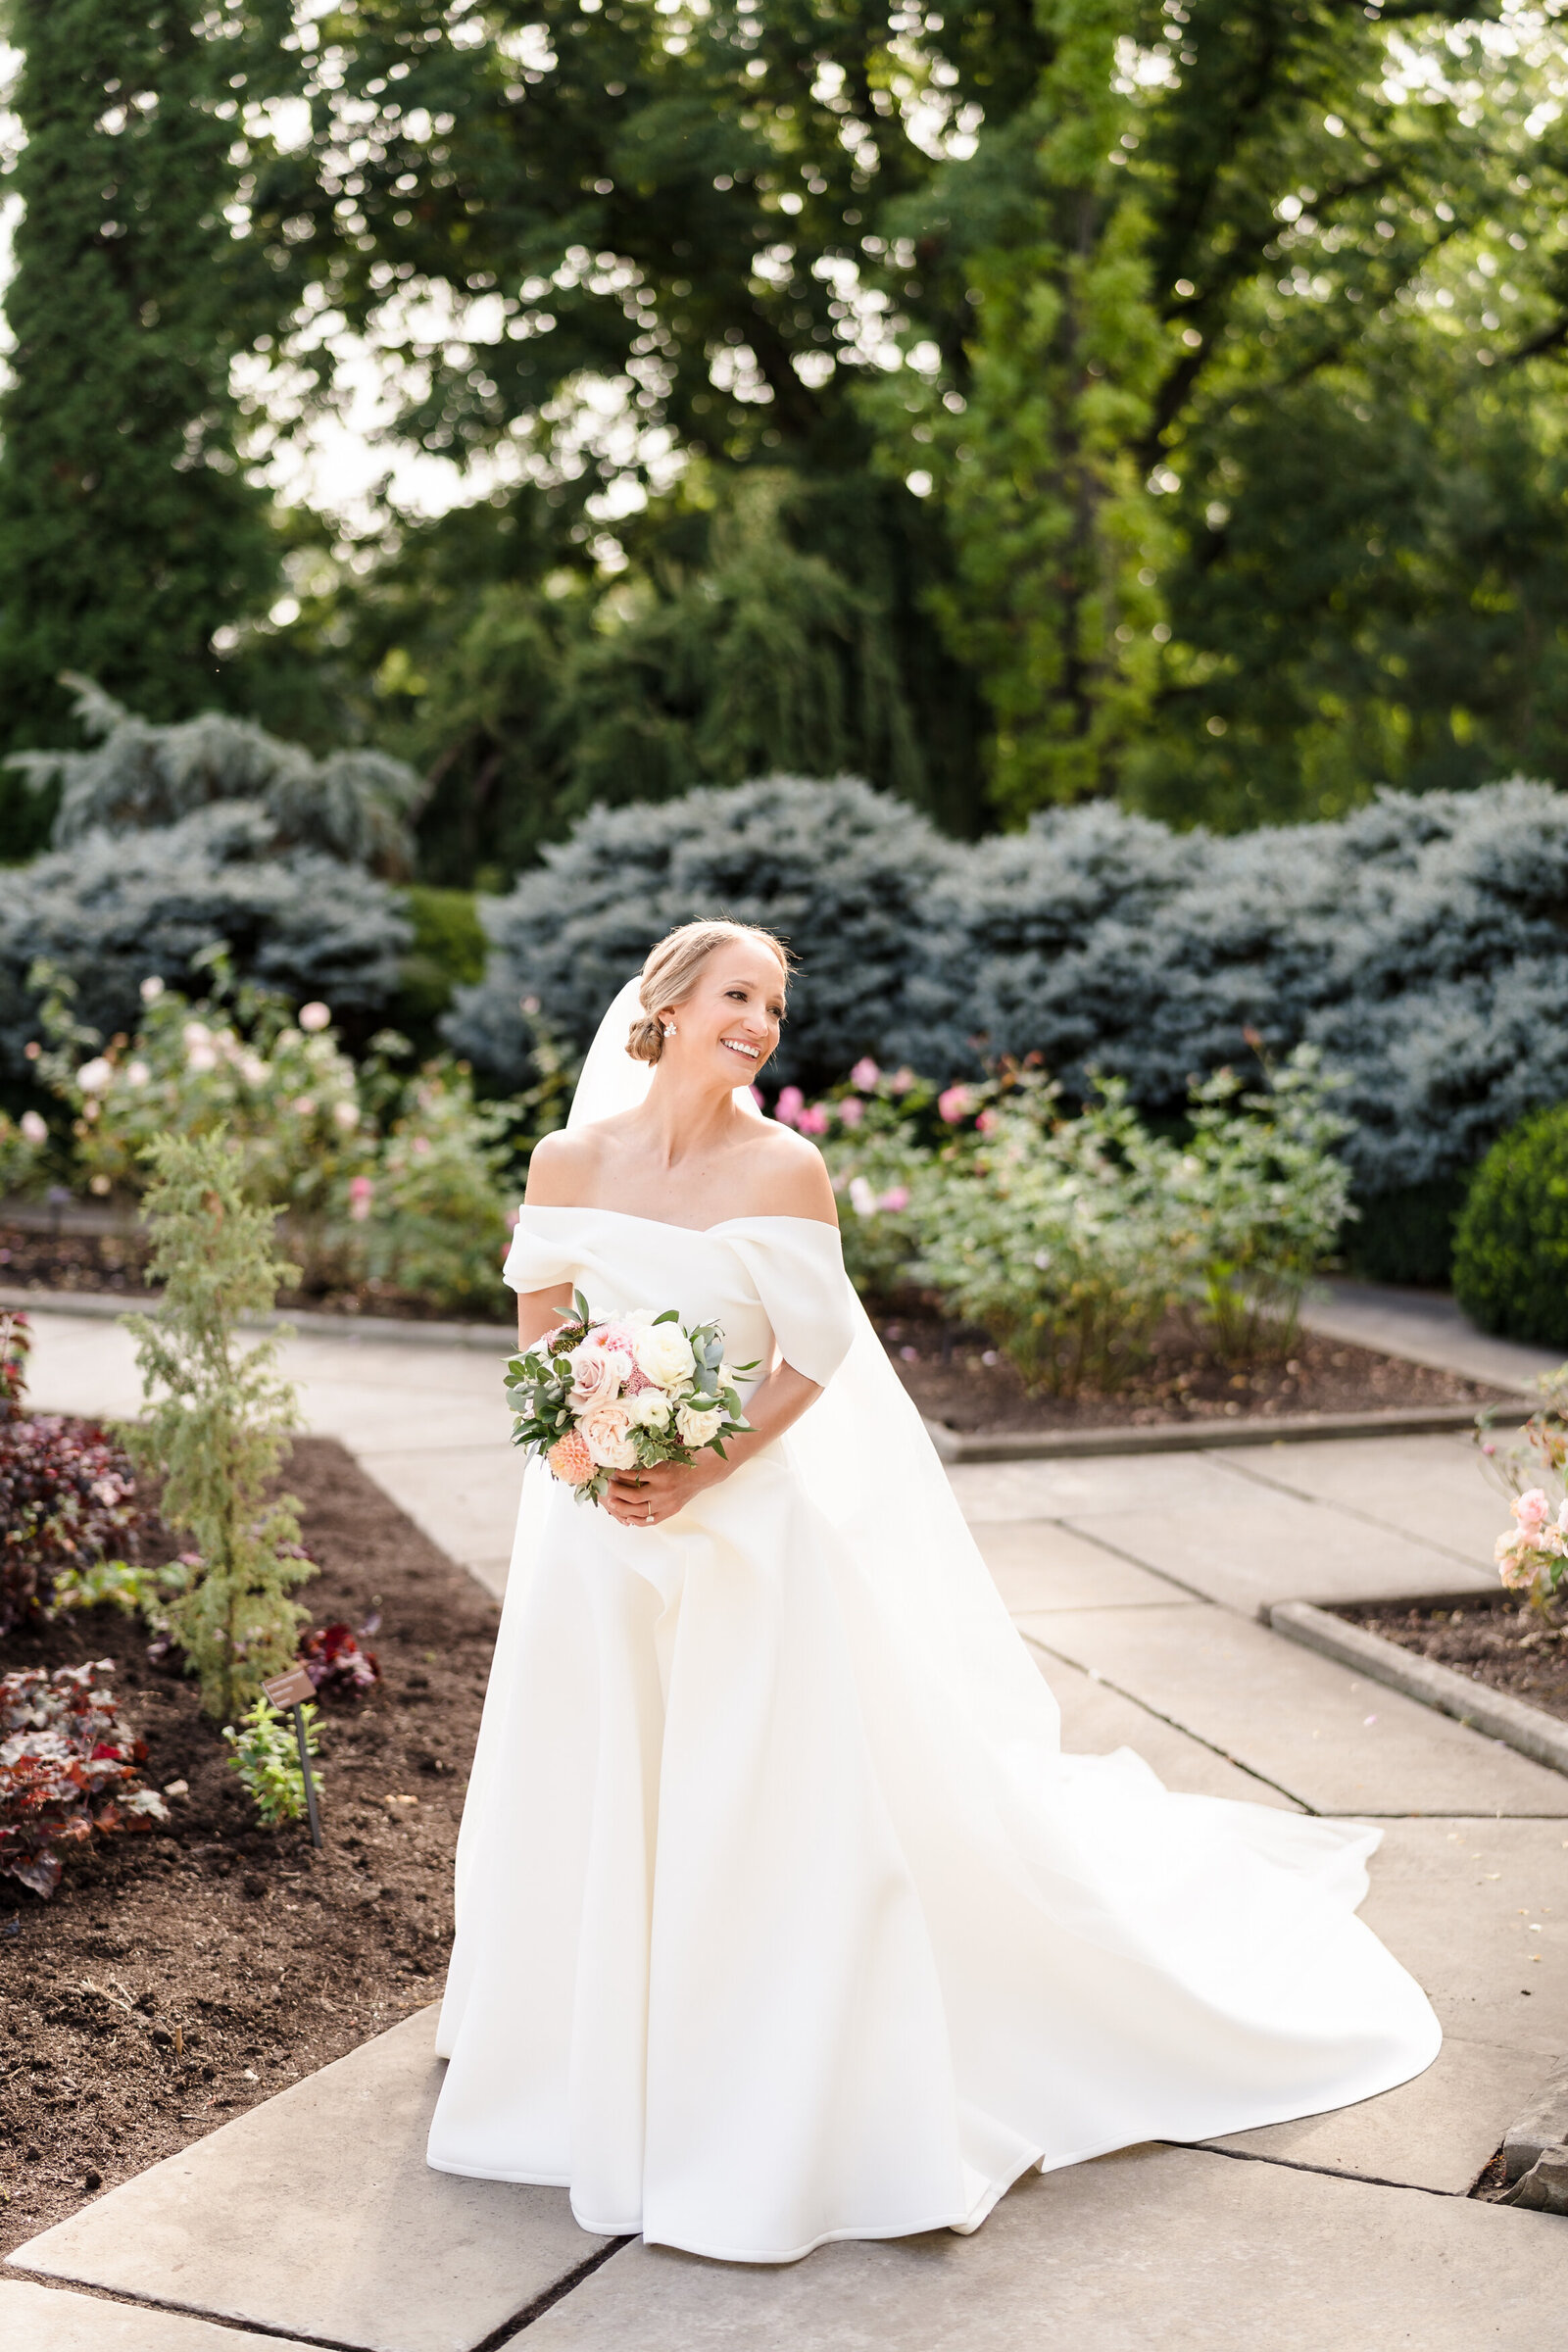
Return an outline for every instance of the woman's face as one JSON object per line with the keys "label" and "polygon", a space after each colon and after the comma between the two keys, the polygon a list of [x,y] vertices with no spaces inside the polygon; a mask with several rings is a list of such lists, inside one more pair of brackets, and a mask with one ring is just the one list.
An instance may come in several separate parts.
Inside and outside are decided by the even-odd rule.
{"label": "woman's face", "polygon": [[754,1081],[777,1047],[785,1006],[784,975],[776,957],[765,947],[747,941],[733,941],[716,948],[702,966],[690,996],[663,1017],[675,1024],[676,1038],[666,1043],[665,1052],[688,1066],[721,1074],[730,1089]]}

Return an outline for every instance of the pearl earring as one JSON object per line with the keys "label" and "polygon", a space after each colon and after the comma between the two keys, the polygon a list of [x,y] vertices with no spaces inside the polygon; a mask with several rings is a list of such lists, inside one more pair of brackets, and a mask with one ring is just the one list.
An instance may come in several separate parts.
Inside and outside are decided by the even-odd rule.
{"label": "pearl earring", "polygon": [[674,1023],[665,1023],[662,1032],[666,1038],[673,1037],[676,1033],[676,1029]]}

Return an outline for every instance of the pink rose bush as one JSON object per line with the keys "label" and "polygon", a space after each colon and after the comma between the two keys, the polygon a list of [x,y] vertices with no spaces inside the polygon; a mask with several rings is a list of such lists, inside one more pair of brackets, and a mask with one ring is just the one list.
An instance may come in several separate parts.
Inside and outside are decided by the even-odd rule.
{"label": "pink rose bush", "polygon": [[574,1294],[574,1316],[509,1363],[506,1387],[514,1418],[513,1442],[543,1458],[552,1476],[573,1491],[577,1500],[601,1503],[613,1475],[667,1462],[689,1464],[704,1447],[724,1455],[726,1440],[749,1431],[737,1383],[757,1365],[732,1366],[724,1360],[722,1329],[715,1323],[682,1328],[675,1310],[636,1310],[610,1318],[595,1318],[580,1291]]}
{"label": "pink rose bush", "polygon": [[[1503,1587],[1521,1593],[1544,1615],[1553,1615],[1558,1598],[1568,1587],[1568,1365],[1539,1383],[1542,1401],[1516,1445],[1502,1449],[1491,1433],[1492,1412],[1482,1416],[1477,1439],[1484,1458],[1512,1494],[1509,1506],[1513,1525],[1497,1537],[1494,1555]],[[1544,1477],[1551,1480],[1555,1495],[1538,1481]],[[1524,1484],[1533,1472],[1538,1483]]]}

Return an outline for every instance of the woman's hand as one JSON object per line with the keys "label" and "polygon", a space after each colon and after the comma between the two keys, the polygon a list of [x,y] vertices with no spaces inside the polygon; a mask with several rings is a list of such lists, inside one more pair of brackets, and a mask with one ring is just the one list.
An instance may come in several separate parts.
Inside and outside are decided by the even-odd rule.
{"label": "woman's hand", "polygon": [[727,1477],[736,1464],[704,1448],[691,1465],[669,1463],[614,1474],[603,1499],[603,1506],[621,1524],[634,1527],[656,1526],[676,1514],[699,1493]]}

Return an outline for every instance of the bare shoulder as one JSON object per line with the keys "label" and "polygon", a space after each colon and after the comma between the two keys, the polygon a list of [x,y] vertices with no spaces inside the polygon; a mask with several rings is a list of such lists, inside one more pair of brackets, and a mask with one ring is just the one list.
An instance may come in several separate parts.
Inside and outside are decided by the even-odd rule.
{"label": "bare shoulder", "polygon": [[837,1203],[824,1159],[814,1146],[789,1129],[769,1122],[758,1144],[749,1143],[748,1196],[755,1200],[754,1214],[797,1217],[838,1227]]}
{"label": "bare shoulder", "polygon": [[533,1206],[580,1206],[590,1202],[602,1160],[602,1144],[591,1126],[571,1131],[558,1130],[541,1138],[530,1154],[525,1195],[526,1204]]}

